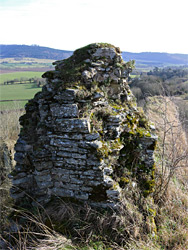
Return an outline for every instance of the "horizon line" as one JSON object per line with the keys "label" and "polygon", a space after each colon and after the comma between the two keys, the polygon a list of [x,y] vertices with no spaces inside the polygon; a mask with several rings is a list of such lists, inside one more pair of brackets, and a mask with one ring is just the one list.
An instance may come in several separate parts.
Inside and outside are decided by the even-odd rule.
{"label": "horizon line", "polygon": [[[10,45],[25,46],[36,47],[34,46],[39,47],[43,47],[57,50],[66,51],[73,52],[78,49],[73,50],[63,49],[59,49],[46,46],[42,46],[37,44],[30,44],[32,45],[24,44],[19,44],[13,43],[11,44],[0,44],[0,46],[3,45],[7,45],[5,46]],[[145,53],[151,53],[166,54],[176,54],[187,55],[188,57],[188,53],[182,53],[174,52],[172,53],[168,52],[164,52],[148,51],[136,52],[124,51],[120,51],[123,53],[134,53],[138,54]],[[80,48],[82,48],[81,46]]]}

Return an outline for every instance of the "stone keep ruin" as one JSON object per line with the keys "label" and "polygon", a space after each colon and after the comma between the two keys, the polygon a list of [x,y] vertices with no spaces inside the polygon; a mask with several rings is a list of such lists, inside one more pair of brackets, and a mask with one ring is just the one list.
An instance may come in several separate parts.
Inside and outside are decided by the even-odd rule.
{"label": "stone keep ruin", "polygon": [[37,93],[34,98],[25,105],[26,113],[19,119],[22,127],[19,137],[15,147],[16,152],[15,157],[17,164],[11,176],[12,182],[11,195],[19,205],[28,202],[31,198],[41,204],[46,204],[55,197],[68,198],[74,201],[82,201],[102,207],[109,206],[114,206],[120,202],[123,191],[130,182],[139,187],[145,197],[154,191],[154,165],[153,154],[156,143],[156,137],[153,133],[152,128],[145,116],[136,106],[135,99],[128,85],[129,74],[132,70],[132,61],[125,63],[122,59],[120,49],[108,44],[92,44],[77,50],[70,58],[54,62],[56,70],[47,72],[42,76],[47,79],[47,84],[43,87],[42,92]]}

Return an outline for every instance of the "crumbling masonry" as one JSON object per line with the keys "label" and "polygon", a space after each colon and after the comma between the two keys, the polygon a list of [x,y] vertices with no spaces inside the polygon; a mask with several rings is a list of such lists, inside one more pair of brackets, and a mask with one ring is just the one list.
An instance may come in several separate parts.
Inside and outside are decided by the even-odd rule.
{"label": "crumbling masonry", "polygon": [[143,113],[138,111],[134,97],[128,85],[129,74],[132,70],[133,62],[125,63],[122,59],[120,49],[108,44],[92,44],[77,50],[70,58],[55,62],[55,70],[46,72],[43,77],[47,79],[47,84],[43,87],[42,92],[37,93],[34,98],[26,104],[26,113],[19,119],[22,127],[19,137],[15,147],[16,152],[15,157],[17,164],[11,175],[13,186],[11,190],[12,197],[20,204],[32,200],[44,204],[48,202],[54,197],[69,198],[76,201],[82,201],[104,207],[109,205],[113,206],[121,200],[121,195],[126,189],[126,185],[133,180],[139,186],[144,196],[148,195],[153,192],[154,184],[154,165],[153,154],[156,142],[156,137],[153,133],[151,126]]}

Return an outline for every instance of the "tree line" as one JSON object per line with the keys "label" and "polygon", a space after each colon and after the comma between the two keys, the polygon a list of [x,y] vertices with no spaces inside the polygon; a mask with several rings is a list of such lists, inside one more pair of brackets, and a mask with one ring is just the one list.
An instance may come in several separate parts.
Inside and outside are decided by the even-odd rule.
{"label": "tree line", "polygon": [[169,67],[161,68],[155,67],[154,69],[146,73],[141,73],[140,76],[133,79],[131,79],[130,87],[137,100],[138,105],[144,107],[147,101],[147,97],[154,96],[174,96],[179,97],[174,100],[179,108],[179,112],[180,120],[184,121],[186,129],[188,133],[188,104],[187,106],[188,100],[188,68],[180,67]]}
{"label": "tree line", "polygon": [[42,78],[33,77],[31,78],[22,77],[18,79],[19,78],[17,78],[10,80],[4,81],[4,85],[22,84],[30,83],[31,84],[35,84],[38,86],[36,87],[41,87],[46,84],[46,80]]}
{"label": "tree line", "polygon": [[146,73],[141,73],[140,76],[135,78],[131,80],[131,82],[130,86],[132,90],[138,101],[138,102],[148,96],[163,95],[169,96],[180,95],[188,94],[188,69],[186,68],[170,68],[170,67],[159,69],[161,68],[155,67],[154,69]]}

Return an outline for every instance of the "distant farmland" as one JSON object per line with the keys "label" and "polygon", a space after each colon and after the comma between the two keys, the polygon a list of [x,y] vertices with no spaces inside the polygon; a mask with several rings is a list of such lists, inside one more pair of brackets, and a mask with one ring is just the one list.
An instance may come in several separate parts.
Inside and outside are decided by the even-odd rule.
{"label": "distant farmland", "polygon": [[18,58],[4,58],[0,60],[1,73],[0,76],[0,111],[5,110],[20,109],[24,107],[28,100],[33,98],[35,94],[41,90],[40,84],[39,86],[39,81],[42,82],[41,76],[46,70],[53,69],[52,63],[52,60],[41,59],[23,58],[22,59]]}
{"label": "distant farmland", "polygon": [[41,77],[41,76],[44,72],[27,71],[26,71],[22,72],[15,72],[3,74],[0,75],[0,84],[4,84],[4,82],[16,79],[20,79],[19,80],[22,78],[32,78],[37,77],[37,78]]}
{"label": "distant farmland", "polygon": [[12,109],[16,109],[23,108],[28,99],[29,99],[33,98],[36,93],[42,90],[41,89],[40,87],[37,87],[37,84],[24,84],[6,85],[2,85],[1,83],[0,88],[0,110]]}
{"label": "distant farmland", "polygon": [[54,60],[41,59],[29,58],[21,58],[23,59],[17,58],[1,58],[0,61],[1,74],[15,72],[24,72],[28,71],[39,72],[44,72],[48,70],[51,70],[55,67],[51,64]]}

